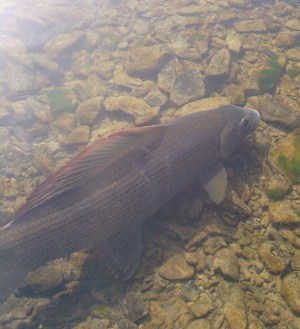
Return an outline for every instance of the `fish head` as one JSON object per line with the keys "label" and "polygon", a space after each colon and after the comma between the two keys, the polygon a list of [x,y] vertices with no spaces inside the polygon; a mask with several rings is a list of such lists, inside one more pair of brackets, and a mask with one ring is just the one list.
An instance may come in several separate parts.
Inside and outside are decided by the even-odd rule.
{"label": "fish head", "polygon": [[257,127],[258,128],[260,116],[259,112],[253,109],[243,108],[232,105],[224,106],[219,108],[222,114],[221,132],[220,136],[219,147],[219,154],[222,159],[228,159],[233,152],[242,144],[249,135],[256,131]]}

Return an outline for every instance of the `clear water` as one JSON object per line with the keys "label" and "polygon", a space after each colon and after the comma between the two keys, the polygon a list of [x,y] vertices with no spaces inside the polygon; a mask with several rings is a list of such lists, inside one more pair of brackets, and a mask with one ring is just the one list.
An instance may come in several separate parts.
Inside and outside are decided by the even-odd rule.
{"label": "clear water", "polygon": [[[166,123],[176,116],[229,104],[259,109],[262,119],[251,149],[243,145],[244,152],[235,155],[225,167],[236,195],[222,207],[213,206],[198,185],[189,187],[154,216],[145,229],[146,248],[137,272],[129,282],[115,282],[106,277],[97,259],[102,257],[82,251],[51,263],[30,274],[21,287],[0,306],[0,328],[202,328],[300,328],[300,288],[299,284],[300,258],[300,167],[299,140],[300,112],[300,10],[298,1],[211,0],[179,1],[66,0],[16,1],[0,0],[0,221],[2,226],[9,222],[9,216],[21,206],[35,187],[91,141],[127,127]],[[173,270],[176,279],[164,277],[162,266],[175,255],[181,255]]]}

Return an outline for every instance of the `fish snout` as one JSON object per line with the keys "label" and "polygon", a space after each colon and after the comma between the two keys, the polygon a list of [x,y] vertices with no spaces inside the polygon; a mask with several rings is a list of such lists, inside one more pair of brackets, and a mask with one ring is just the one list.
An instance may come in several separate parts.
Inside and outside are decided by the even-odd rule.
{"label": "fish snout", "polygon": [[250,133],[252,133],[256,131],[259,125],[260,115],[260,114],[257,110],[253,109],[246,109],[250,112],[251,122],[251,128]]}

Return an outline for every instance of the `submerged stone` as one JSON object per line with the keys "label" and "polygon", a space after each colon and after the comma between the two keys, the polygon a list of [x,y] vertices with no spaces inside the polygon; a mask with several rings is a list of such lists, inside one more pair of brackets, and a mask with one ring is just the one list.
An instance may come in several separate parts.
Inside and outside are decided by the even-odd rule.
{"label": "submerged stone", "polygon": [[293,271],[284,277],[282,281],[282,293],[290,307],[296,314],[300,314],[300,271]]}
{"label": "submerged stone", "polygon": [[217,50],[214,55],[213,55],[205,72],[205,75],[212,77],[227,75],[229,72],[231,57],[230,53],[227,49],[223,48],[224,49]]}
{"label": "submerged stone", "polygon": [[194,270],[193,267],[188,264],[185,259],[182,255],[179,254],[172,257],[158,269],[158,273],[165,279],[170,280],[180,280],[187,279],[191,278],[194,274]]}

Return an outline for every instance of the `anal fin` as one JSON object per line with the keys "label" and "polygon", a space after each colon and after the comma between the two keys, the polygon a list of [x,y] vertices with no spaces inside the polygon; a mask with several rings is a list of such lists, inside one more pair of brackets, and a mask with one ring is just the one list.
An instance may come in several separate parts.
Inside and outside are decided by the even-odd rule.
{"label": "anal fin", "polygon": [[104,262],[107,268],[107,272],[112,275],[118,280],[126,280],[130,278],[135,271],[139,263],[141,256],[143,248],[142,239],[142,229],[139,225],[139,227],[134,229],[129,228],[123,229],[115,236],[107,241],[104,247]]}
{"label": "anal fin", "polygon": [[227,175],[223,164],[219,161],[214,164],[214,165],[209,167],[201,173],[200,177],[199,177],[202,184],[204,188],[208,194],[210,198],[214,203],[219,204],[222,202],[225,196],[227,187]]}

